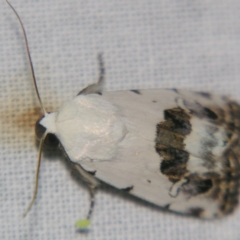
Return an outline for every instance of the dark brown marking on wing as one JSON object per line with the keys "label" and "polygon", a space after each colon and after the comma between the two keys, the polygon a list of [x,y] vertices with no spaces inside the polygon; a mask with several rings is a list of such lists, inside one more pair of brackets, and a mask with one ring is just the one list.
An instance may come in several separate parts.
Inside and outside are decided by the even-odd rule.
{"label": "dark brown marking on wing", "polygon": [[191,196],[195,196],[199,194],[202,194],[207,192],[213,187],[213,183],[211,178],[209,178],[203,179],[203,177],[198,175],[199,174],[193,173],[195,174],[190,174],[187,178],[188,182],[182,186],[182,190],[185,194],[189,194]]}
{"label": "dark brown marking on wing", "polygon": [[87,171],[88,173],[94,176],[95,176],[97,171]]}
{"label": "dark brown marking on wing", "polygon": [[189,153],[185,151],[179,149],[168,147],[170,148],[167,148],[163,145],[159,145],[158,148],[158,153],[165,159],[161,162],[160,169],[162,173],[167,175],[171,181],[175,182],[181,179],[182,175],[183,177],[187,172],[186,165],[189,157]]}
{"label": "dark brown marking on wing", "polygon": [[[219,209],[211,214],[213,218],[223,216],[232,212],[236,207],[238,203],[238,199],[240,182],[240,107],[237,103],[224,99],[227,105],[221,108],[214,106],[203,106],[199,103],[195,102],[184,102],[185,106],[189,112],[180,108],[169,109],[164,111],[164,121],[159,123],[157,127],[156,143],[155,148],[162,160],[160,167],[160,171],[169,178],[169,180],[175,184],[180,184],[177,190],[185,194],[187,198],[196,197],[200,196],[217,205]],[[209,134],[208,138],[202,137],[201,145],[204,152],[196,156],[201,159],[206,170],[205,172],[198,172],[198,168],[195,172],[188,168],[189,159],[191,159],[189,154],[185,149],[184,139],[192,132],[191,118],[196,118],[203,119],[203,126]],[[223,138],[222,147],[223,151],[222,155],[218,156],[214,155],[213,150],[216,146],[220,146],[217,137],[218,131],[222,131],[226,135],[226,139]],[[201,208],[190,208],[185,211],[191,215],[199,217],[210,217],[205,209]]]}
{"label": "dark brown marking on wing", "polygon": [[188,211],[189,214],[196,217],[202,217],[200,216],[204,213],[204,209],[200,208],[201,207],[197,208],[198,207],[194,208],[190,208]]}
{"label": "dark brown marking on wing", "polygon": [[175,182],[179,181],[187,172],[187,168],[186,168],[189,156],[188,152],[184,151],[184,145],[185,147],[184,140],[185,136],[191,132],[190,116],[183,109],[179,108],[175,108],[173,109],[169,109],[164,111],[164,115],[165,121],[160,123],[157,125],[156,150],[163,159],[161,163],[160,170],[163,174],[167,175],[170,181]]}
{"label": "dark brown marking on wing", "polygon": [[[191,111],[192,115],[198,117],[198,118],[202,118],[209,119],[211,121],[213,120],[215,124],[217,123],[218,115],[214,110],[209,107],[205,107],[203,106],[199,103],[198,102],[190,103],[186,101],[185,102],[186,106],[188,106],[190,111]],[[218,110],[220,109],[215,109]],[[221,112],[220,113],[221,115]]]}
{"label": "dark brown marking on wing", "polygon": [[163,207],[168,210],[170,208],[171,204],[168,204]]}
{"label": "dark brown marking on wing", "polygon": [[196,182],[195,188],[196,188],[198,194],[206,193],[208,191],[212,188],[213,184],[211,179],[201,179],[201,181]]}
{"label": "dark brown marking on wing", "polygon": [[121,190],[125,192],[130,192],[132,190],[134,186],[129,186],[131,187],[127,187],[122,189]]}
{"label": "dark brown marking on wing", "polygon": [[211,119],[216,120],[218,118],[217,114],[210,109],[205,107],[206,108],[203,108],[207,117]]}
{"label": "dark brown marking on wing", "polygon": [[142,93],[138,90],[134,89],[133,90],[129,90],[132,92],[140,95]]}
{"label": "dark brown marking on wing", "polygon": [[206,92],[194,92],[197,94],[205,98],[210,99],[211,99],[211,94]]}
{"label": "dark brown marking on wing", "polygon": [[178,89],[174,88],[171,88],[173,89],[169,89],[176,93],[179,93]]}
{"label": "dark brown marking on wing", "polygon": [[166,121],[158,126],[161,127],[166,128],[176,133],[178,133],[184,136],[189,134],[191,132],[190,115],[186,113],[186,111],[180,108],[175,108],[173,109],[169,109],[164,111],[164,117]]}

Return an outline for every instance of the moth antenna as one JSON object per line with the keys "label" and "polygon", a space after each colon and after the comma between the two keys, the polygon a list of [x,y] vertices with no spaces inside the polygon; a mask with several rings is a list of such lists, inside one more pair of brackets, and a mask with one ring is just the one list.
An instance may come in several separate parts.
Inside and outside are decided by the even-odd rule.
{"label": "moth antenna", "polygon": [[37,195],[38,187],[38,181],[40,168],[42,152],[43,147],[45,138],[47,134],[45,134],[40,141],[39,150],[37,165],[35,179],[35,184],[32,198],[26,210],[23,215],[23,218],[25,218],[28,213],[33,205]]}
{"label": "moth antenna", "polygon": [[103,83],[105,78],[105,71],[103,57],[103,53],[98,53],[97,59],[98,57],[99,71],[99,76],[98,83]]}
{"label": "moth antenna", "polygon": [[7,3],[13,11],[18,19],[21,26],[22,31],[24,36],[25,44],[27,52],[29,62],[31,71],[32,78],[34,85],[37,96],[38,99],[43,113],[45,116],[47,113],[43,105],[38,89],[36,81],[35,74],[31,57],[29,48],[28,41],[25,29],[22,22],[20,17],[17,12],[14,8],[10,3],[8,0],[6,0]]}

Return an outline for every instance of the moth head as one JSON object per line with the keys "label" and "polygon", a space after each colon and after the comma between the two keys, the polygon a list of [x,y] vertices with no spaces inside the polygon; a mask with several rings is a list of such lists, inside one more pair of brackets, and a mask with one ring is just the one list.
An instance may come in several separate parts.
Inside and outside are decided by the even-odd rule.
{"label": "moth head", "polygon": [[[58,139],[56,135],[54,133],[53,129],[55,125],[54,119],[55,113],[49,113],[45,115],[44,115],[40,118],[38,120],[35,125],[35,132],[36,136],[39,141],[44,138],[44,146],[50,148],[57,148],[59,145],[60,144]],[[52,125],[52,129],[51,127]]]}

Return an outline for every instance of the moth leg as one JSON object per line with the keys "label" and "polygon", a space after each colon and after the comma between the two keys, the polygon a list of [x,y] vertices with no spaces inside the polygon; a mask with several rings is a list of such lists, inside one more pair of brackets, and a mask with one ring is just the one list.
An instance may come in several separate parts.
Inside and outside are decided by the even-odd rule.
{"label": "moth leg", "polygon": [[97,57],[99,66],[99,73],[98,82],[90,85],[81,90],[77,95],[84,95],[96,93],[101,95],[103,90],[104,81],[105,77],[105,71],[102,53],[99,53]]}
{"label": "moth leg", "polygon": [[80,174],[82,179],[88,184],[90,192],[90,205],[86,220],[87,219],[90,220],[94,207],[95,201],[95,191],[96,187],[100,184],[94,176],[83,169],[80,165],[75,163],[71,163],[75,170]]}
{"label": "moth leg", "polygon": [[178,194],[181,187],[189,181],[185,178],[182,179],[173,184],[169,192],[169,195],[172,197],[177,197]]}
{"label": "moth leg", "polygon": [[71,163],[74,169],[77,170],[77,171],[80,175],[83,180],[87,183],[90,188],[95,188],[100,184],[98,180],[91,174],[89,173],[80,166],[79,164],[75,163],[71,162],[73,163]]}
{"label": "moth leg", "polygon": [[91,197],[90,201],[90,205],[87,217],[88,220],[90,220],[94,207],[95,203],[95,187],[90,187],[90,197]]}

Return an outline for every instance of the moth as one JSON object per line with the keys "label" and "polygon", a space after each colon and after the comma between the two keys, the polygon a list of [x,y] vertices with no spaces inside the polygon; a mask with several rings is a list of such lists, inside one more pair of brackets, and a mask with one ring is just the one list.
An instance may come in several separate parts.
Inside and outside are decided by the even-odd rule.
{"label": "moth", "polygon": [[38,185],[38,177],[42,151],[44,143],[52,144],[61,148],[67,159],[78,172],[90,188],[92,198],[91,205],[87,219],[90,219],[94,202],[94,189],[103,182],[122,190],[126,191],[135,196],[165,209],[179,213],[209,219],[217,218],[233,212],[238,202],[240,162],[240,105],[228,98],[207,93],[173,89],[132,90],[126,91],[104,92],[104,68],[101,53],[99,56],[100,74],[98,82],[90,85],[80,91],[75,98],[67,102],[56,112],[47,113],[44,108],[38,90],[28,46],[26,34],[20,18],[10,3],[6,0],[15,13],[19,20],[24,34],[36,92],[44,115],[36,122],[36,133],[40,141],[39,153],[34,194],[26,213],[30,210],[36,197]]}

